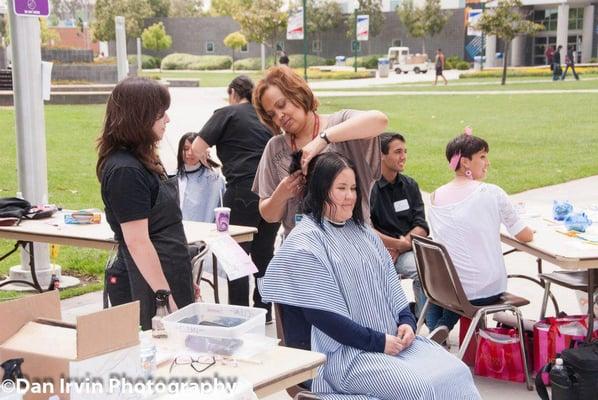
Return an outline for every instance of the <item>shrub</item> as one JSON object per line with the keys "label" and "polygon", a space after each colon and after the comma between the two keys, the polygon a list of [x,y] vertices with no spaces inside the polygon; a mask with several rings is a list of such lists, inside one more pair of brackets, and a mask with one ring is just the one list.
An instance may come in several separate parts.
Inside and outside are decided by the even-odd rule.
{"label": "shrub", "polygon": [[207,70],[230,69],[232,65],[232,59],[228,56],[214,56],[210,55],[202,56],[197,56],[189,54],[179,53],[174,53],[167,56],[162,59],[161,68],[165,70],[181,70],[185,69],[200,70]]}
{"label": "shrub", "polygon": [[457,70],[467,70],[470,68],[470,64],[468,62],[464,61],[458,61],[455,66]]}
{"label": "shrub", "polygon": [[[375,71],[358,71],[358,72],[343,70],[345,71],[322,71],[317,68],[308,68],[307,73],[309,79],[340,79],[338,80],[347,79],[358,79],[375,77]],[[295,72],[301,76],[303,76],[303,68],[296,68]]]}
{"label": "shrub", "polygon": [[[292,68],[298,68],[304,66],[304,58],[303,54],[293,54],[289,56],[289,66]],[[311,55],[307,54],[307,65],[308,67],[325,65],[326,60],[323,58],[315,55]]]}
{"label": "shrub", "polygon": [[590,63],[598,63],[598,57],[594,57],[596,58],[591,58],[590,61]]}
{"label": "shrub", "polygon": [[[160,68],[160,61],[161,63],[160,58],[147,55],[142,55],[142,68],[145,69],[155,69]],[[137,56],[135,55],[130,55],[129,54],[128,59],[129,64],[133,65],[137,65]]]}
{"label": "shrub", "polygon": [[333,59],[326,59],[325,61],[325,65],[328,66],[332,66],[336,64],[336,63],[335,59],[331,58]]}
{"label": "shrub", "polygon": [[[235,62],[235,69],[244,70],[261,70],[261,57],[254,57],[252,58],[248,58],[237,60]],[[273,57],[266,57],[266,68],[268,68],[274,64]]]}
{"label": "shrub", "polygon": [[[507,68],[507,77],[548,77],[552,76],[552,72],[547,66],[542,68]],[[469,73],[464,73],[460,74],[460,79],[473,78],[498,78],[502,77],[502,68],[492,68],[481,71]],[[580,67],[576,67],[576,72],[579,74],[598,74],[598,67]]]}
{"label": "shrub", "polygon": [[[457,56],[452,56],[445,59],[445,68],[443,68],[447,70],[454,69],[458,69],[458,67],[459,63],[464,62],[464,60]],[[468,66],[466,69],[470,68]]]}
{"label": "shrub", "polygon": [[[369,55],[365,56],[357,57],[357,67],[362,67],[368,69],[377,69],[378,61],[379,58],[383,58],[388,55]],[[346,63],[347,66],[354,66],[355,58],[347,56]]]}
{"label": "shrub", "polygon": [[[235,62],[235,69],[246,70],[261,70],[261,57],[255,57],[253,58],[248,58],[237,60]],[[289,56],[289,66],[292,68],[298,68],[303,67],[304,59],[302,54],[293,54]],[[326,59],[313,55],[307,55],[307,67],[326,65]],[[273,57],[266,57],[266,69],[274,65],[274,61]]]}

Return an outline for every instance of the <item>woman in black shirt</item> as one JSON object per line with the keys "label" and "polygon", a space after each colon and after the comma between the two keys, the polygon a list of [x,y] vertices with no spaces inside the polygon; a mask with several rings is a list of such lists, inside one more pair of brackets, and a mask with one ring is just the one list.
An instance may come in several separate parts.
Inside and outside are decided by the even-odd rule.
{"label": "woman in black shirt", "polygon": [[[258,269],[256,279],[264,275],[266,268],[272,257],[274,243],[280,224],[266,222],[261,216],[258,208],[259,198],[252,192],[251,188],[260,159],[266,144],[271,137],[269,129],[260,122],[251,101],[253,82],[246,76],[239,76],[230,83],[227,91],[230,105],[217,110],[200,131],[192,146],[195,153],[202,158],[202,163],[206,164],[205,154],[208,148],[215,145],[218,157],[223,164],[222,171],[227,181],[227,187],[223,198],[224,206],[231,208],[231,224],[256,227],[258,231],[252,242],[241,244],[245,251],[251,254],[252,259]],[[229,304],[249,306],[249,278],[241,278],[228,283]],[[253,294],[254,306],[268,310],[266,318],[267,322],[271,321],[271,306],[261,301],[261,297],[256,287]]]}
{"label": "woman in black shirt", "polygon": [[167,88],[153,80],[137,77],[124,79],[115,87],[108,100],[104,127],[98,142],[98,159],[96,172],[101,184],[101,192],[107,219],[118,243],[117,264],[125,266],[128,273],[132,300],[140,300],[140,319],[143,330],[151,329],[151,319],[156,313],[155,292],[161,289],[171,291],[170,302],[171,311],[194,302],[191,268],[178,200],[176,177],[168,179],[156,151],[158,141],[162,139],[169,119],[166,111],[171,103]]}

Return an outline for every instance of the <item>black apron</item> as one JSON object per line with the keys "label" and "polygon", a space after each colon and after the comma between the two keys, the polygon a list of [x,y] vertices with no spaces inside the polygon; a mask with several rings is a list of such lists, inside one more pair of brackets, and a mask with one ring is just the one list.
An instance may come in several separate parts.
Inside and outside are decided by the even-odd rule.
{"label": "black apron", "polygon": [[[179,195],[177,177],[160,180],[158,196],[148,218],[148,226],[150,239],[157,252],[163,271],[177,306],[181,308],[194,302],[194,291],[192,281],[192,269],[182,222],[182,215],[179,205]],[[156,311],[155,294],[141,274],[131,256],[126,245],[123,240],[119,245],[118,252],[115,262],[106,271],[106,286],[112,305],[120,304],[133,300],[140,300],[140,322],[143,330],[151,329],[151,320]],[[130,286],[129,294],[126,289],[127,282]],[[126,278],[128,273],[128,282]]]}

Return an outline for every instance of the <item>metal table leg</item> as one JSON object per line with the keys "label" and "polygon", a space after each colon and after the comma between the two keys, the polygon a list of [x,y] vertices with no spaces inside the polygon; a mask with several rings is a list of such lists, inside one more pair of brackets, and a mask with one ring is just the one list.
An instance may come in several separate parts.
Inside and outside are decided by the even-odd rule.
{"label": "metal table leg", "polygon": [[25,249],[26,244],[29,248],[29,260],[30,270],[33,282],[22,280],[7,280],[1,283],[0,282],[0,287],[10,284],[16,283],[28,285],[32,287],[40,293],[44,291],[41,287],[37,279],[36,273],[35,269],[34,246],[33,242],[17,241],[13,249],[1,257],[0,258],[0,262],[6,258],[17,250],[20,245]]}

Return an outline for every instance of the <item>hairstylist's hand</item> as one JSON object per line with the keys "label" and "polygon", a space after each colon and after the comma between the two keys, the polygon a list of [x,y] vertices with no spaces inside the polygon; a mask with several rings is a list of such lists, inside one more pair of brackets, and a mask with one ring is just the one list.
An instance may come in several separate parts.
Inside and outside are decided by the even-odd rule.
{"label": "hairstylist's hand", "polygon": [[388,335],[387,333],[386,337],[386,341],[385,344],[384,353],[388,355],[395,356],[399,354],[403,349],[404,347],[400,339],[396,336]]}
{"label": "hairstylist's hand", "polygon": [[326,141],[318,136],[315,138],[302,148],[302,153],[301,166],[303,174],[307,175],[309,163],[312,159],[323,151],[327,145]]}
{"label": "hairstylist's hand", "polygon": [[412,343],[415,338],[415,334],[412,327],[407,324],[403,324],[398,327],[397,332],[397,336],[400,340],[403,347],[403,349],[409,347]]}
{"label": "hairstylist's hand", "polygon": [[286,177],[281,181],[276,189],[276,193],[277,191],[283,199],[288,200],[292,198],[296,197],[302,194],[305,186],[305,178],[300,170],[299,170]]}

